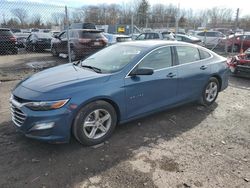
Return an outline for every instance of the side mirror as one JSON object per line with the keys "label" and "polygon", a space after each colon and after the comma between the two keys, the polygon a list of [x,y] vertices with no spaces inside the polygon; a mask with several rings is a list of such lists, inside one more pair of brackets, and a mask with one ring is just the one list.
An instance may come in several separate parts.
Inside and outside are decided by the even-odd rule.
{"label": "side mirror", "polygon": [[152,68],[147,68],[141,67],[143,68],[135,68],[130,74],[130,76],[145,75],[151,75],[155,72],[154,71]]}

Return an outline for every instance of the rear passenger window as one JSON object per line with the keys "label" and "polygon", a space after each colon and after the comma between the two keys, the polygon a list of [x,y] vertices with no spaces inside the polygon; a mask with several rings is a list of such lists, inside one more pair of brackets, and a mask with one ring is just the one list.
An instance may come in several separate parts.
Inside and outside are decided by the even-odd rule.
{"label": "rear passenger window", "polygon": [[200,60],[200,55],[198,49],[193,47],[185,46],[176,46],[177,53],[179,62],[179,64],[183,64],[192,62]]}
{"label": "rear passenger window", "polygon": [[200,55],[201,60],[202,59],[206,59],[212,56],[207,52],[203,50],[199,49]]}
{"label": "rear passenger window", "polygon": [[151,68],[155,70],[166,68],[172,66],[172,62],[171,49],[170,47],[163,47],[165,48],[161,48],[154,51],[144,58],[140,64],[138,66],[139,68],[144,67]]}
{"label": "rear passenger window", "polygon": [[202,33],[198,33],[197,35],[200,36],[204,36],[205,35],[204,32],[200,32]]}

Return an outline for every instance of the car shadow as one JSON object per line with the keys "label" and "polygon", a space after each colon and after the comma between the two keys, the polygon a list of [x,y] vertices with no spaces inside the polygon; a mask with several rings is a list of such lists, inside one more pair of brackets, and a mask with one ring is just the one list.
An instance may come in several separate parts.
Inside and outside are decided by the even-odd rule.
{"label": "car shadow", "polygon": [[43,187],[72,187],[92,176],[97,175],[132,157],[136,150],[143,146],[149,146],[157,142],[159,138],[168,141],[188,131],[197,126],[210,114],[218,107],[217,103],[215,103],[207,108],[191,104],[186,105],[152,115],[132,122],[117,126],[116,130],[110,139],[103,145],[97,148],[91,147],[86,147],[81,145],[72,138],[70,144],[64,144],[58,145],[43,143],[26,138],[15,130],[11,122],[5,122],[0,127],[0,148],[1,152],[0,161],[1,166],[0,171],[2,175],[0,178],[0,187]]}

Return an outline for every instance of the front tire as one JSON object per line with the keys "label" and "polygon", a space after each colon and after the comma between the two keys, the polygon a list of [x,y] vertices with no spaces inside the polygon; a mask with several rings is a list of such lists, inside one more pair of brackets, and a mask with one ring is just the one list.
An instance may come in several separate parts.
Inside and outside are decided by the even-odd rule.
{"label": "front tire", "polygon": [[104,141],[111,136],[111,135],[114,130],[117,123],[117,115],[115,110],[113,106],[110,104],[104,101],[95,101],[81,108],[77,115],[76,116],[73,126],[73,133],[75,137],[81,144],[89,146],[98,144]]}
{"label": "front tire", "polygon": [[214,103],[214,102],[217,98],[219,92],[219,88],[220,88],[219,82],[215,77],[211,77],[206,85],[203,90],[201,100],[201,104],[205,106],[208,106]]}

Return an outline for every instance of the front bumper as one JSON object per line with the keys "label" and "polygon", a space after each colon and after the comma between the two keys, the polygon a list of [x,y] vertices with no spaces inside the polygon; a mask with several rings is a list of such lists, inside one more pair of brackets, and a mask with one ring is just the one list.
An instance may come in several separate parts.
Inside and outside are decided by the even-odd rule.
{"label": "front bumper", "polygon": [[69,142],[71,133],[72,113],[67,107],[63,107],[59,109],[55,110],[45,111],[35,111],[31,110],[25,106],[21,103],[12,98],[11,97],[10,101],[12,117],[12,120],[17,130],[23,134],[27,137],[42,141],[57,143],[64,143]]}

